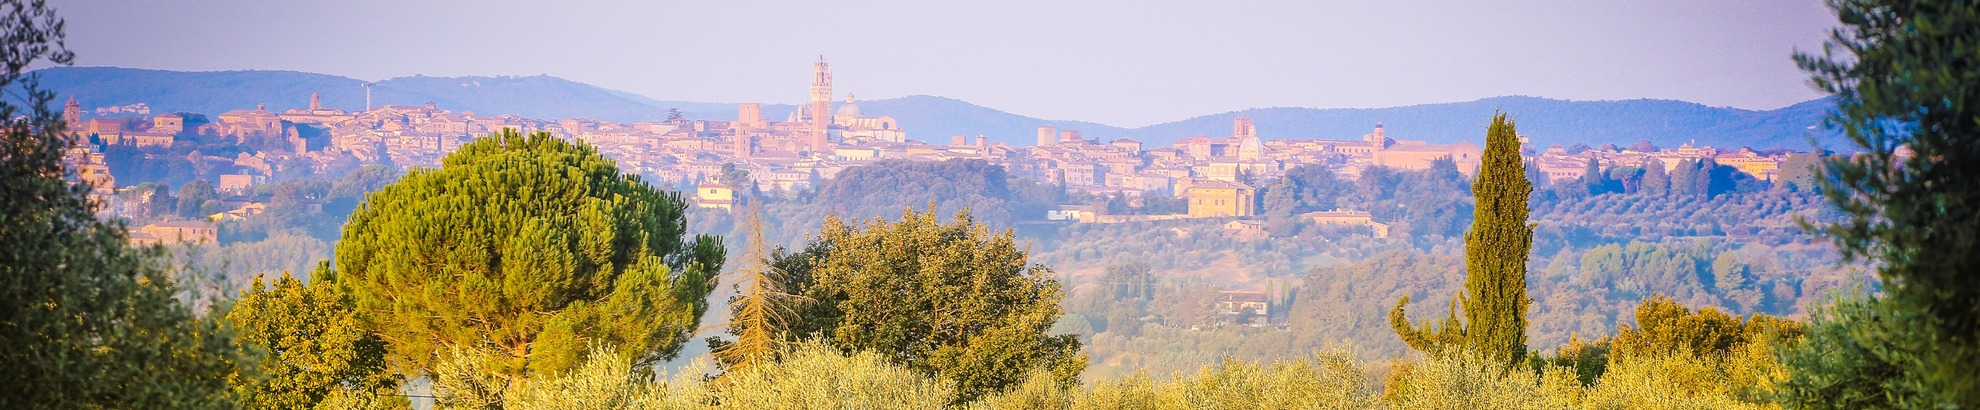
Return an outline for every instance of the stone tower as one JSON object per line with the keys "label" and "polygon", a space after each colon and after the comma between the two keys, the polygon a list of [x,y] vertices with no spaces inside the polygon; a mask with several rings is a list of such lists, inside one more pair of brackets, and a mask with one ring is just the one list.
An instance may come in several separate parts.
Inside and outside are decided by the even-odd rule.
{"label": "stone tower", "polygon": [[1231,143],[1237,147],[1237,157],[1241,160],[1255,160],[1264,156],[1264,150],[1252,120],[1247,117],[1239,117],[1234,120],[1234,129]]}
{"label": "stone tower", "polygon": [[309,107],[309,111],[317,111],[322,109],[320,98],[318,94],[313,92],[310,98]]}
{"label": "stone tower", "polygon": [[1233,139],[1240,140],[1257,138],[1256,128],[1251,118],[1241,116],[1236,118],[1234,121]]}
{"label": "stone tower", "polygon": [[71,130],[81,128],[81,110],[78,103],[72,95],[67,101],[63,113],[63,119]]}
{"label": "stone tower", "polygon": [[1372,133],[1365,136],[1365,138],[1375,150],[1385,149],[1388,143],[1383,124],[1378,122],[1375,127]]}
{"label": "stone tower", "polygon": [[809,121],[812,129],[806,143],[813,152],[822,155],[829,149],[828,133],[832,118],[830,106],[831,102],[831,75],[829,67],[822,54],[814,67],[814,80],[810,88]]}
{"label": "stone tower", "polygon": [[738,132],[732,136],[733,155],[738,158],[752,158],[754,151],[755,139],[753,134],[749,132]]}
{"label": "stone tower", "polygon": [[744,103],[739,105],[737,124],[742,128],[753,129],[763,128],[767,125],[763,119],[761,107],[760,103]]}

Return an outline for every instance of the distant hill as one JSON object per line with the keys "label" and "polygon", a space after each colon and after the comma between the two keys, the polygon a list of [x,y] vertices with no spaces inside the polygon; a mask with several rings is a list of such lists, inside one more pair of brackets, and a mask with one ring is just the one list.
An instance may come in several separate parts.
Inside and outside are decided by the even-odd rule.
{"label": "distant hill", "polygon": [[971,138],[981,134],[994,142],[1002,142],[1018,146],[1030,146],[1036,143],[1037,127],[1050,124],[1059,130],[1077,130],[1090,139],[1095,135],[1123,135],[1124,129],[1096,123],[1077,121],[1047,120],[1013,114],[972,104],[959,100],[934,96],[916,95],[906,97],[857,102],[865,115],[889,115],[899,121],[912,138],[935,143],[947,143],[952,135],[961,135]]}
{"label": "distant hill", "polygon": [[[858,102],[867,115],[890,115],[899,120],[912,139],[945,144],[951,135],[985,136],[994,141],[1020,146],[1034,145],[1037,126],[1049,124],[1060,130],[1076,130],[1092,140],[1131,137],[1156,146],[1197,135],[1227,137],[1234,116],[1251,116],[1265,139],[1357,139],[1380,122],[1392,137],[1436,142],[1481,141],[1485,125],[1495,109],[1512,113],[1521,131],[1539,145],[1630,143],[1643,139],[1665,148],[1688,142],[1725,147],[1808,149],[1807,140],[1832,104],[1824,98],[1774,110],[1755,111],[1668,100],[1572,101],[1520,96],[1499,97],[1463,102],[1366,109],[1265,108],[1215,114],[1131,129],[1090,122],[1042,119],[1005,112],[949,98],[918,95]],[[271,111],[305,107],[310,93],[318,91],[327,107],[352,110],[364,107],[363,81],[347,77],[288,71],[185,72],[105,67],[56,67],[36,71],[64,99],[73,94],[87,108],[145,102],[158,112],[186,111],[213,114],[265,104]],[[668,108],[680,108],[690,119],[734,120],[738,104],[661,100],[543,75],[524,77],[401,77],[378,82],[372,89],[374,105],[437,103],[441,108],[485,114],[515,114],[542,119],[585,118],[627,122],[663,119]],[[793,104],[765,104],[762,109],[767,119],[782,120],[797,108]],[[1818,134],[1823,143],[1834,150],[1841,142],[1834,132]]]}
{"label": "distant hill", "polygon": [[1370,132],[1376,123],[1383,123],[1391,138],[1447,143],[1463,140],[1479,142],[1494,110],[1503,110],[1513,116],[1519,131],[1540,146],[1613,143],[1623,146],[1643,139],[1661,147],[1673,147],[1688,142],[1723,147],[1787,148],[1808,149],[1808,136],[1819,135],[1824,145],[1834,150],[1841,142],[1836,133],[1815,130],[1832,104],[1828,99],[1813,100],[1770,111],[1755,111],[1668,100],[1572,101],[1517,96],[1462,102],[1368,109],[1263,108],[1209,115],[1129,130],[1138,140],[1162,144],[1195,135],[1228,136],[1233,117],[1251,116],[1263,139],[1353,139]]}
{"label": "distant hill", "polygon": [[[212,114],[264,105],[275,111],[306,107],[310,93],[319,93],[326,108],[361,110],[365,104],[364,81],[346,77],[289,71],[242,71],[186,72],[106,67],[55,67],[38,70],[44,84],[60,94],[59,100],[74,95],[86,109],[144,102],[156,112],[192,112]],[[431,102],[450,110],[492,114],[512,114],[551,119],[577,117],[622,121],[664,120],[667,107],[678,107],[685,111],[717,108],[723,104],[660,101],[540,74],[528,77],[400,77],[377,82],[372,89],[372,105],[418,105]]]}

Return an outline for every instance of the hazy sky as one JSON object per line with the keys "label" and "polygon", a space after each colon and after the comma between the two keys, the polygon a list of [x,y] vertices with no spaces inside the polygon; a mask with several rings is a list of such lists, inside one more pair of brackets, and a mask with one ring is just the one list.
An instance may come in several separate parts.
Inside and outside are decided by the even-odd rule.
{"label": "hazy sky", "polygon": [[441,76],[546,74],[666,100],[795,103],[806,98],[810,64],[821,52],[833,63],[839,99],[849,90],[866,100],[920,94],[945,96],[1029,116],[1137,126],[1253,107],[1381,107],[1518,95],[1582,100],[1660,98],[1753,109],[1771,109],[1818,97],[1788,56],[1795,50],[1817,50],[1835,19],[1817,0],[1481,1],[1252,2],[1248,1],[1100,1],[880,2],[817,0],[808,2],[596,0],[541,1],[203,0],[52,0],[69,22],[69,42],[81,65],[184,70],[278,69],[316,72],[374,80],[417,74]]}

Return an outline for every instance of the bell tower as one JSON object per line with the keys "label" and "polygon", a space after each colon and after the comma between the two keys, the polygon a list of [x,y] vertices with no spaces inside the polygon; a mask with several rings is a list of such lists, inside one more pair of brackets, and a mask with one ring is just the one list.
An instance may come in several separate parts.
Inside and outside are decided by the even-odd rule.
{"label": "bell tower", "polygon": [[71,129],[79,129],[81,120],[81,110],[79,104],[72,95],[66,102],[63,113],[63,119]]}
{"label": "bell tower", "polygon": [[810,116],[811,134],[807,139],[807,144],[814,154],[823,155],[829,148],[828,132],[832,119],[830,106],[831,102],[831,83],[832,79],[829,66],[821,54],[819,60],[814,67],[814,79],[810,88],[810,100],[808,112]]}
{"label": "bell tower", "polygon": [[1239,116],[1234,120],[1232,137],[1236,140],[1253,139],[1257,138],[1256,128],[1251,118]]}
{"label": "bell tower", "polygon": [[1372,148],[1378,150],[1386,148],[1388,144],[1388,139],[1386,136],[1383,124],[1378,122],[1371,134],[1367,134],[1365,138]]}

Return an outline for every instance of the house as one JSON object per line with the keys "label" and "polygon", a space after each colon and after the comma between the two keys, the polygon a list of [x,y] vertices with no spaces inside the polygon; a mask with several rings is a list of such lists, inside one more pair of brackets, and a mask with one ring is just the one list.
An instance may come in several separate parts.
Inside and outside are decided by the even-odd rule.
{"label": "house", "polygon": [[1191,184],[1185,191],[1185,195],[1188,200],[1188,213],[1192,218],[1234,216],[1250,216],[1255,214],[1256,203],[1254,187],[1238,182],[1207,180]]}
{"label": "house", "polygon": [[1374,237],[1379,238],[1385,238],[1389,232],[1389,225],[1372,221],[1372,215],[1365,211],[1333,210],[1331,211],[1320,211],[1301,214],[1300,218],[1321,226],[1364,226],[1370,228]]}
{"label": "house", "polygon": [[1047,210],[1046,219],[1052,221],[1075,221],[1085,223],[1093,223],[1097,214],[1094,206],[1088,205],[1057,205],[1052,208]]}
{"label": "house", "polygon": [[211,223],[196,221],[169,221],[157,223],[148,224],[130,233],[128,239],[131,244],[137,246],[146,246],[158,244],[197,243],[217,243],[217,228]]}
{"label": "house", "polygon": [[694,201],[697,207],[708,208],[717,208],[725,210],[732,210],[735,200],[735,195],[732,187],[722,184],[709,183],[697,185]]}
{"label": "house", "polygon": [[1235,220],[1225,223],[1222,227],[1222,232],[1238,240],[1243,241],[1262,239],[1269,237],[1269,233],[1264,228],[1262,222],[1253,220]]}
{"label": "house", "polygon": [[216,222],[225,221],[238,221],[243,220],[250,216],[257,215],[266,212],[267,208],[266,203],[258,202],[248,202],[234,209],[209,215],[208,220]]}
{"label": "house", "polygon": [[[245,195],[252,192],[254,187],[262,182],[264,178],[256,175],[236,174],[221,174],[218,179],[219,183],[217,187],[216,191],[232,195]],[[241,161],[236,160],[237,164]]]}
{"label": "house", "polygon": [[1265,323],[1269,313],[1269,300],[1266,294],[1262,292],[1240,291],[1222,291],[1217,298],[1217,309],[1223,315],[1232,317],[1232,323],[1260,326]]}

